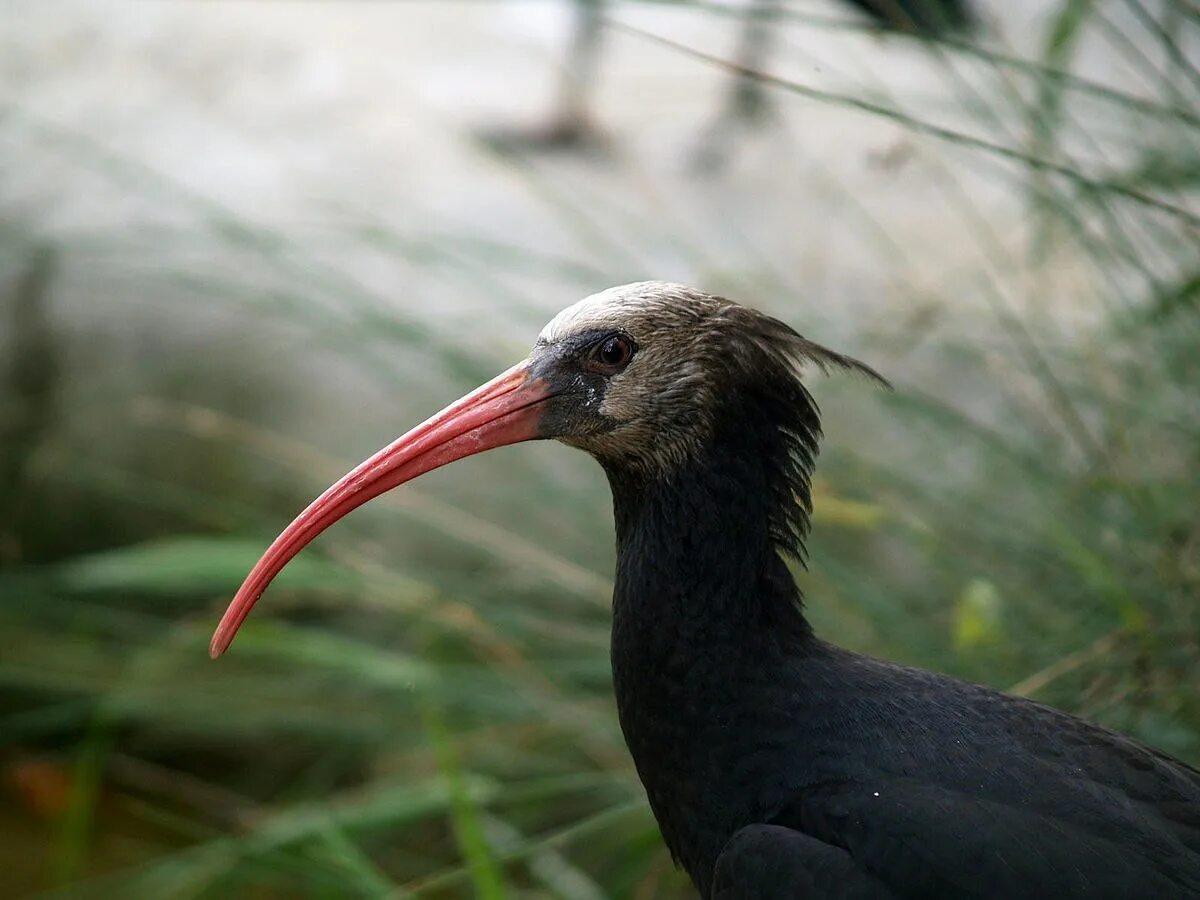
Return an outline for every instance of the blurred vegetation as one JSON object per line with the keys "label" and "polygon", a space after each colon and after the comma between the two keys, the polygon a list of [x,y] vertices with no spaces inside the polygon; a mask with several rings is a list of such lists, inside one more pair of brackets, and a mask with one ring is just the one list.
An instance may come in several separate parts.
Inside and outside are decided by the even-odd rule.
{"label": "blurred vegetation", "polygon": [[[401,310],[302,238],[248,219],[27,110],[9,109],[0,123],[115,190],[183,210],[182,220],[122,249],[99,234],[52,239],[34,222],[0,219],[0,797],[0,863],[14,895],[113,897],[675,897],[692,893],[663,850],[615,721],[607,657],[611,527],[603,479],[563,448],[525,448],[437,473],[358,514],[291,564],[219,665],[204,652],[218,614],[269,539],[316,492],[377,444],[519,356],[516,340],[462,339],[465,318]],[[902,90],[881,82],[850,96],[764,75],[779,116],[796,93],[901,127],[944,167],[946,211],[978,247],[980,262],[904,299],[890,319],[851,326],[845,345],[898,383],[893,396],[873,396],[860,384],[818,384],[829,434],[819,469],[810,570],[798,572],[820,632],[853,648],[1010,689],[1118,728],[1195,764],[1200,762],[1200,421],[1200,84],[1193,5],[1062,1],[1044,21],[1040,58],[1019,58],[988,39],[947,38],[926,49],[944,69],[949,100],[983,128],[970,133],[911,114]],[[424,269],[500,306],[507,333],[533,335],[545,311],[633,274],[602,253],[573,259],[461,232],[415,236],[361,221],[347,224],[341,242]],[[130,343],[125,322],[80,324],[55,308],[60,284],[105,266],[171,308],[181,324]],[[310,402],[287,359],[338,373],[330,394],[364,406],[405,395],[372,438],[305,440],[292,424]],[[681,247],[680,256],[708,260],[692,280],[772,309],[833,344],[815,310],[775,291],[782,260],[763,258],[761,271],[725,269],[721,246]],[[1028,201],[1029,241],[1002,236],[955,172],[985,165]],[[1098,83],[1073,72],[1073,56],[1085,31],[1145,69],[1138,91]],[[566,228],[594,228],[535,158],[504,154],[490,160],[559,207]],[[851,185],[831,184],[861,216],[864,245],[903,264],[906,235],[874,231],[869,203]],[[787,7],[779,27],[862,29]],[[1103,136],[1071,125],[1080,103],[1099,105],[1107,117]],[[1079,315],[1068,326],[1052,314],[1066,269]],[[1114,13],[1133,14],[1139,33],[1116,27]],[[727,16],[722,3],[694,3],[700,13]],[[511,285],[541,284],[536,304]],[[955,311],[955,298],[970,293],[972,313]]]}

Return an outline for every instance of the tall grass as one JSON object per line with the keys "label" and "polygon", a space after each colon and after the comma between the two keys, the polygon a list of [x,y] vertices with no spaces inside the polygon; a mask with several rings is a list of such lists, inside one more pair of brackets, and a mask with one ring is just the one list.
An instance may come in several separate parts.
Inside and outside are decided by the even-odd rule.
{"label": "tall grass", "polygon": [[[498,238],[468,222],[405,230],[343,210],[323,236],[261,224],[70,128],[17,105],[5,110],[0,126],[115,193],[183,214],[120,239],[83,229],[47,240],[34,220],[0,229],[6,331],[0,551],[0,763],[10,804],[0,830],[36,835],[36,849],[12,864],[13,891],[65,897],[428,896],[689,897],[660,842],[614,718],[607,656],[611,530],[602,478],[562,447],[528,447],[465,463],[379,501],[325,537],[282,574],[226,659],[212,665],[204,652],[217,615],[267,541],[302,503],[391,434],[515,359],[546,313],[587,290],[638,275],[679,274],[772,309],[821,339],[864,356],[899,384],[886,398],[849,383],[817,384],[829,434],[819,468],[810,570],[798,572],[819,630],[846,645],[1017,691],[1114,726],[1193,762],[1200,761],[1200,354],[1200,250],[1196,193],[1200,161],[1194,18],[1185,5],[1064,3],[1043,22],[1040,57],[1023,56],[996,36],[907,50],[940,73],[946,92],[939,117],[884,79],[827,84],[762,72],[784,134],[817,103],[895,130],[936,176],[937,198],[972,250],[929,275],[911,235],[884,226],[870,191],[797,152],[796,172],[836,199],[846,237],[891,266],[896,297],[865,317],[840,317],[800,298],[795,261],[688,222],[687,208],[624,157],[652,201],[632,213],[605,202],[604,172],[474,146],[474,164],[520,186],[587,249],[571,253]],[[55,318],[56,290],[82,270],[169,306],[184,331],[198,320],[214,339],[151,350],[117,367],[120,339]],[[398,304],[364,273],[381,259],[391,275],[410,272],[487,308],[436,315],[416,303]],[[1128,57],[1138,85],[1104,84],[1073,69],[1085,38]],[[618,10],[611,33],[721,68],[720,56],[649,33]],[[994,221],[977,177],[982,170],[1027,204],[1018,233]],[[786,35],[862,28],[788,6],[775,25]],[[726,4],[693,3],[690,15],[728,17]],[[352,419],[345,432],[303,425],[310,413],[322,424]],[[388,417],[367,431],[356,404]],[[149,314],[116,297],[113,316]],[[331,373],[307,382],[295,393],[299,368]]]}

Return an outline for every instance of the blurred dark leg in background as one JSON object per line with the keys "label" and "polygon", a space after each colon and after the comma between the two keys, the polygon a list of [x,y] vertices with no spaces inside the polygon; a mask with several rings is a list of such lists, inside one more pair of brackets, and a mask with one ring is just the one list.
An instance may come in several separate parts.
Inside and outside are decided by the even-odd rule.
{"label": "blurred dark leg in background", "polygon": [[501,130],[486,135],[486,140],[500,149],[570,150],[600,147],[604,143],[600,131],[595,127],[590,110],[602,46],[603,17],[606,0],[573,0],[573,22],[570,42],[563,60],[555,105],[549,121],[542,126],[524,130]]}
{"label": "blurred dark leg in background", "polygon": [[735,140],[742,129],[759,125],[771,110],[764,83],[747,72],[758,72],[771,52],[775,19],[781,8],[781,0],[752,0],[747,8],[741,29],[739,44],[733,60],[740,71],[733,77],[715,120],[705,129],[694,156],[694,167],[701,172],[713,172],[723,167],[730,158]]}
{"label": "blurred dark leg in background", "polygon": [[554,144],[568,146],[583,143],[595,134],[589,113],[590,99],[596,79],[600,54],[604,0],[574,0],[575,27],[564,65],[556,111],[547,135]]}
{"label": "blurred dark leg in background", "polygon": [[[728,163],[741,133],[764,122],[771,110],[764,82],[750,73],[759,72],[771,54],[775,43],[773,31],[783,7],[782,0],[750,0],[742,25],[740,41],[733,60],[739,71],[734,77],[715,120],[706,128],[697,148],[693,161],[696,170],[703,173],[716,172]],[[930,39],[954,32],[966,31],[974,25],[974,18],[967,0],[843,0],[848,4],[867,14],[879,29]]]}
{"label": "blurred dark leg in background", "polygon": [[[544,126],[523,130],[504,130],[488,133],[485,140],[503,150],[573,150],[600,147],[604,143],[589,111],[598,73],[607,0],[573,0],[574,21],[571,38],[563,62],[554,111]],[[700,172],[715,172],[728,163],[741,132],[762,124],[771,110],[764,83],[746,72],[760,71],[773,50],[775,24],[783,8],[782,0],[749,0],[742,21],[739,41],[733,60],[741,71],[733,77],[714,121],[704,130],[692,162]],[[974,20],[966,0],[842,0],[869,16],[879,28],[929,38],[969,28]]]}

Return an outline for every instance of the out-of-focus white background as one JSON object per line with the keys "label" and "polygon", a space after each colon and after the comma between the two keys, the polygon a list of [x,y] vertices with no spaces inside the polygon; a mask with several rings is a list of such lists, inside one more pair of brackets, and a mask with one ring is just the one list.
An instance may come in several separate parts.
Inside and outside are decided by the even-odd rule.
{"label": "out-of-focus white background", "polygon": [[570,2],[7,2],[0,32],[0,685],[6,895],[60,887],[87,896],[295,896],[297,892],[669,897],[688,891],[666,862],[615,725],[605,663],[611,534],[603,479],[588,459],[558,446],[521,447],[440,472],[338,528],[265,600],[237,657],[213,666],[202,658],[206,634],[246,566],[291,514],[345,468],[523,353],[549,315],[587,293],[632,279],[678,279],[774,312],[816,340],[861,357],[896,381],[892,397],[845,379],[815,383],[829,434],[818,479],[808,605],[825,634],[858,648],[989,682],[1087,714],[1194,760],[1200,753],[1194,674],[1197,661],[1196,384],[1200,15],[1190,1],[975,2],[979,28],[939,42],[880,30],[845,3],[794,0],[772,21],[763,112],[753,123],[719,118],[731,87],[744,5],[730,2],[609,4],[580,147],[541,147],[519,140],[551,123],[577,12]]}

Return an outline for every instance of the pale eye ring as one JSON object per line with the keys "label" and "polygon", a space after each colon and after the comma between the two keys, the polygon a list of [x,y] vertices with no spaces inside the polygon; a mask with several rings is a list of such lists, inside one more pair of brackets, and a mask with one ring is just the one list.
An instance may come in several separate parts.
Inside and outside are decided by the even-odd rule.
{"label": "pale eye ring", "polygon": [[602,374],[609,375],[617,374],[628,365],[636,351],[637,347],[633,340],[624,334],[613,334],[596,343],[589,354],[588,359],[589,368]]}

